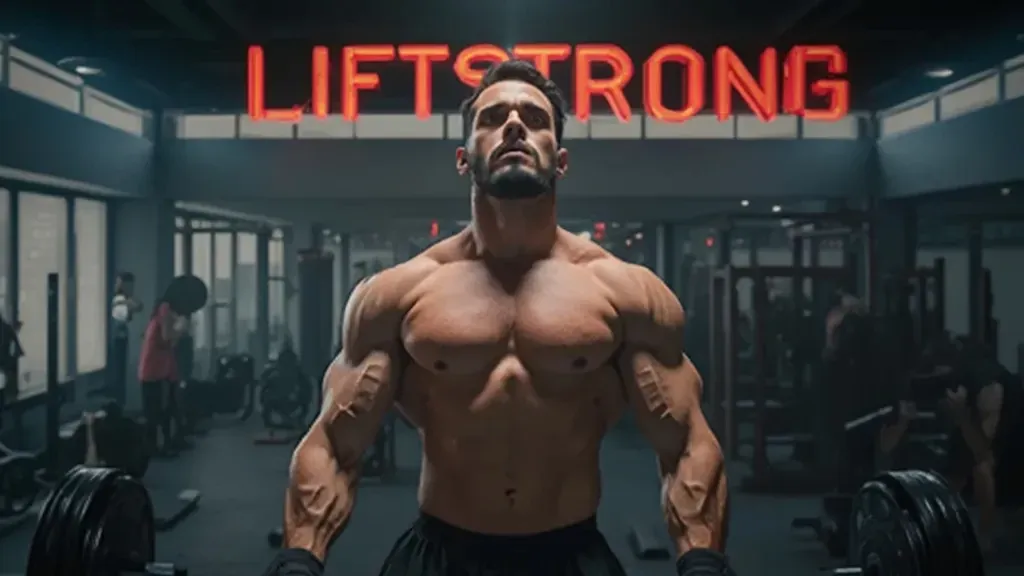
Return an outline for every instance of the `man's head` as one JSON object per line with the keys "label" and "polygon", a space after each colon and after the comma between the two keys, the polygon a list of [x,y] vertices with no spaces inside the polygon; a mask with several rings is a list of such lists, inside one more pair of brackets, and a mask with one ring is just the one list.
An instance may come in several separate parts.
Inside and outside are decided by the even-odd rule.
{"label": "man's head", "polygon": [[510,60],[490,67],[475,91],[461,106],[466,146],[457,148],[456,165],[460,174],[468,174],[481,192],[497,199],[527,199],[553,193],[556,180],[565,174],[567,167],[568,152],[560,146],[564,128],[566,104],[563,96],[555,84],[546,78],[528,61]]}
{"label": "man's head", "polygon": [[135,278],[133,274],[129,272],[121,272],[116,276],[115,293],[131,297],[133,294],[134,284]]}

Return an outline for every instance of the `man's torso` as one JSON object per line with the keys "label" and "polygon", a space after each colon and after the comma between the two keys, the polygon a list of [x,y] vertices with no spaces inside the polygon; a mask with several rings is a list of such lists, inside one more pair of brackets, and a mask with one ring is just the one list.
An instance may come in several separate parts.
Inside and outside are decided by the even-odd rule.
{"label": "man's torso", "polygon": [[575,522],[594,514],[600,494],[598,451],[604,432],[621,415],[626,403],[620,378],[614,364],[623,335],[609,289],[596,277],[587,256],[573,255],[542,260],[520,271],[486,265],[482,260],[455,259],[437,266],[408,296],[401,337],[408,358],[400,385],[398,406],[421,431],[424,449],[424,470],[419,491],[422,509],[456,525],[481,532],[534,533]]}

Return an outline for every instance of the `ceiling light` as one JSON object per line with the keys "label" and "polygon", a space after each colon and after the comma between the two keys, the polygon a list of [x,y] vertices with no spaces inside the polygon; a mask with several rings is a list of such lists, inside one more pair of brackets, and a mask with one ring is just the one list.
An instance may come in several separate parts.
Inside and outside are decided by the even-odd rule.
{"label": "ceiling light", "polygon": [[781,212],[782,208],[780,205],[773,205],[772,208],[772,212],[775,213]]}
{"label": "ceiling light", "polygon": [[926,71],[925,74],[927,77],[935,79],[943,79],[951,77],[955,73],[952,69],[945,67],[940,67],[938,68],[934,68]]}
{"label": "ceiling light", "polygon": [[750,203],[749,200],[742,200],[741,202],[741,206],[744,207],[748,207]]}
{"label": "ceiling light", "polygon": [[1011,189],[1007,187],[1003,187],[1000,191],[1001,195],[1003,196],[1007,196],[1011,193]]}
{"label": "ceiling light", "polygon": [[98,68],[90,66],[83,65],[79,65],[74,68],[75,72],[79,75],[84,76],[93,76],[102,74],[102,70]]}

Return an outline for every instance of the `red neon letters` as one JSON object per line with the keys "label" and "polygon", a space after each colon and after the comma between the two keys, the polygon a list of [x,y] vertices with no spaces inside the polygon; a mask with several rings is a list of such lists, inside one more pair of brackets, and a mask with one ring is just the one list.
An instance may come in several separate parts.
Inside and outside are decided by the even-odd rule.
{"label": "red neon letters", "polygon": [[[773,47],[762,51],[756,77],[730,47],[718,47],[711,60],[713,110],[721,121],[733,115],[733,93],[739,94],[754,115],[766,123],[782,112],[820,121],[835,121],[849,113],[849,81],[840,77],[847,72],[847,57],[841,48],[832,45],[794,46],[780,66],[778,53]],[[571,61],[574,71],[573,90],[576,117],[585,122],[591,115],[593,98],[602,97],[621,121],[628,121],[632,110],[623,90],[636,72],[632,58],[620,47],[610,44],[586,44],[573,47],[567,44],[526,44],[512,47],[513,57],[532,61],[541,73],[549,75],[553,63]],[[358,45],[341,48],[341,114],[353,121],[359,114],[359,92],[379,89],[380,77],[363,64],[399,61],[411,63],[415,74],[414,111],[422,119],[431,115],[434,65],[451,61],[451,51],[448,45]],[[647,114],[663,122],[685,122],[705,109],[706,60],[690,46],[676,44],[659,47],[642,65],[643,106]],[[248,114],[255,120],[297,122],[303,116],[303,108],[267,109],[264,96],[265,77],[263,48],[253,45],[248,52]],[[459,81],[471,87],[478,85],[488,65],[510,59],[510,54],[499,46],[485,44],[468,47],[455,54],[451,67]],[[320,45],[313,49],[311,112],[315,117],[326,118],[329,108],[329,51]],[[685,71],[685,99],[678,107],[663,102],[663,71],[666,65],[681,66]],[[824,64],[832,78],[808,82],[807,68],[812,64]],[[807,108],[807,90],[829,102],[825,109]],[[593,75],[595,63],[611,68],[612,74]]]}

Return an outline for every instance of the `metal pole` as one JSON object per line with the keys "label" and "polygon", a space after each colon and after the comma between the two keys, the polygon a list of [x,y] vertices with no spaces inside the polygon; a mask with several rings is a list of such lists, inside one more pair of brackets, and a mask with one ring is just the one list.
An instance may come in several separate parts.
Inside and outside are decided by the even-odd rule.
{"label": "metal pole", "polygon": [[47,277],[47,313],[46,317],[47,327],[46,354],[47,383],[46,388],[46,469],[49,480],[59,478],[59,461],[58,452],[59,440],[61,393],[58,380],[59,358],[59,278],[57,273],[50,273]]}

